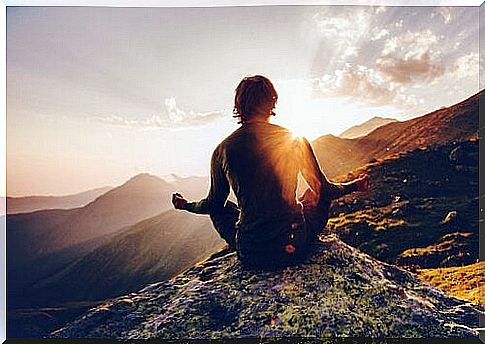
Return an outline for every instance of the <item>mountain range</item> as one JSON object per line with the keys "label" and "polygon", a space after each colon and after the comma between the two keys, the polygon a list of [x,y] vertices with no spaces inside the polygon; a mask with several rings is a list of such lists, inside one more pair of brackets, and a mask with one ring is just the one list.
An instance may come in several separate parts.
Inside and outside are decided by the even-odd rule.
{"label": "mountain range", "polygon": [[6,202],[7,214],[23,213],[34,212],[32,211],[51,209],[67,209],[81,207],[89,203],[94,200],[99,196],[109,191],[112,187],[106,186],[70,195],[60,196],[37,196],[15,197],[7,197]]}
{"label": "mountain range", "polygon": [[384,125],[376,129],[365,136],[354,139],[347,139],[329,135],[325,135],[314,140],[312,144],[324,172],[331,178],[347,173],[372,161],[382,160],[393,155],[413,150],[419,148],[424,148],[456,141],[462,141],[476,136],[478,131],[478,116],[479,100],[484,91],[477,94],[457,104],[437,110],[423,116],[400,122],[395,122]]}

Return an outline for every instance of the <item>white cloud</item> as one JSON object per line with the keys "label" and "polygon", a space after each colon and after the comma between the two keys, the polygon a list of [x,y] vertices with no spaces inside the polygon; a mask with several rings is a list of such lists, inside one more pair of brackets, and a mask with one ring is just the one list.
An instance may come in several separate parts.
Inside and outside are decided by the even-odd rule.
{"label": "white cloud", "polygon": [[177,107],[175,98],[165,98],[166,115],[156,114],[142,117],[138,116],[131,118],[124,116],[112,114],[105,116],[91,116],[87,117],[88,120],[116,126],[133,128],[148,129],[177,129],[202,126],[220,118],[224,115],[224,111],[217,111],[201,113],[192,111],[186,112]]}
{"label": "white cloud", "polygon": [[378,6],[377,8],[376,6],[375,13],[376,15],[382,13],[386,12],[387,11],[387,7],[385,6]]}
{"label": "white cloud", "polygon": [[479,54],[474,52],[469,53],[458,58],[453,65],[451,71],[454,76],[458,78],[461,78],[473,76],[478,76],[479,72]]}
{"label": "white cloud", "polygon": [[447,24],[451,22],[452,17],[450,8],[446,7],[439,7],[437,10],[431,13],[431,19],[435,18],[436,16],[440,16],[444,23]]}
{"label": "white cloud", "polygon": [[347,10],[343,9],[336,13],[330,12],[329,10],[315,14],[313,18],[317,26],[319,33],[324,37],[328,39],[328,42],[334,46],[336,50],[335,55],[340,57],[341,60],[357,54],[358,49],[357,45],[360,39],[368,34],[370,27],[371,14],[366,10]]}
{"label": "white cloud", "polygon": [[371,33],[371,37],[370,40],[372,41],[376,41],[384,38],[388,36],[389,36],[389,31],[387,30],[388,29],[376,27],[378,28],[374,28]]}
{"label": "white cloud", "polygon": [[441,7],[438,9],[438,13],[442,18],[445,24],[447,24],[451,21],[452,17],[451,16],[451,12],[449,8],[447,7]]}
{"label": "white cloud", "polygon": [[184,125],[191,126],[196,126],[205,124],[214,120],[222,116],[223,112],[219,111],[205,112],[206,113],[192,111],[186,112],[177,107],[175,98],[171,97],[165,99],[165,104],[166,108],[170,121],[174,124]]}

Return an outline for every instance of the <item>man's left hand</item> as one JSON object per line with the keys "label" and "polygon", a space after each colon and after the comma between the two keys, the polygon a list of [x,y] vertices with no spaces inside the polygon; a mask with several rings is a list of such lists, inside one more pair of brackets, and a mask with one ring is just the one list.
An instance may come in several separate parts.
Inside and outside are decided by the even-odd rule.
{"label": "man's left hand", "polygon": [[172,202],[176,210],[177,209],[184,209],[185,206],[188,201],[179,193],[174,193],[172,196]]}

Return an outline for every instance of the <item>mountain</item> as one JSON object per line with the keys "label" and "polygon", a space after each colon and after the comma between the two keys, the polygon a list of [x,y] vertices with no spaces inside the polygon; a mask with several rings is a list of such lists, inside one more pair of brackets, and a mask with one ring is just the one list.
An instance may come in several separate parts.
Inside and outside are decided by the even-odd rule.
{"label": "mountain", "polygon": [[243,271],[234,253],[208,260],[170,280],[148,286],[137,292],[109,300],[50,335],[56,338],[115,338],[119,340],[184,338],[197,339],[245,337],[417,337],[474,337],[478,335],[478,317],[481,310],[478,306],[453,298],[417,279],[414,274],[379,261],[346,244],[334,237],[330,236],[315,244],[313,254],[304,264],[275,271]]}
{"label": "mountain", "polygon": [[171,208],[171,193],[177,190],[174,186],[157,177],[147,174],[141,174],[132,178],[122,185],[113,189],[102,195],[84,207],[66,210],[47,210],[7,216],[7,259],[9,308],[16,307],[19,301],[25,293],[33,284],[65,269],[69,264],[98,247],[106,243],[116,234],[122,232],[139,221],[149,218]]}
{"label": "mountain", "polygon": [[114,188],[83,207],[67,210],[49,210],[23,214],[8,215],[7,220],[8,271],[10,271],[35,260],[53,253],[112,233],[124,227],[132,225],[139,221],[157,214],[171,207],[171,193],[175,190],[174,186],[155,176],[147,174],[139,174],[118,187]]}
{"label": "mountain", "polygon": [[[211,254],[222,246],[223,242],[212,226],[208,217],[177,211],[166,211],[170,206],[171,193],[179,190],[190,197],[197,197],[207,192],[207,178],[182,178],[175,186],[151,175],[143,174],[131,179],[121,186],[103,195],[85,207],[72,210],[49,210],[8,216],[8,300],[9,318],[17,320],[8,322],[9,332],[21,336],[37,336],[86,310],[100,299],[135,290],[143,285],[171,277]],[[60,230],[55,234],[61,236],[66,232],[96,229],[96,224],[100,230],[90,237],[79,240],[71,240],[67,245],[57,245],[52,231]],[[118,220],[118,216],[138,223],[126,226]],[[52,252],[40,255],[37,249],[52,246]]]}
{"label": "mountain", "polygon": [[[140,222],[113,237],[106,243],[100,246],[74,262],[58,273],[35,284],[30,290],[36,302],[42,305],[56,304],[68,301],[86,301],[99,300],[136,290],[147,284],[170,278],[174,276],[223,247],[225,243],[213,228],[208,216],[199,216],[182,211],[170,210]],[[24,299],[29,296],[24,294]]]}
{"label": "mountain", "polygon": [[339,135],[340,138],[352,139],[367,135],[368,134],[379,127],[391,123],[397,122],[397,120],[392,118],[386,118],[375,116],[369,120],[359,125],[352,126],[352,127],[346,130]]}
{"label": "mountain", "polygon": [[82,207],[94,200],[101,195],[113,188],[108,186],[90,190],[83,192],[70,195],[60,196],[36,196],[14,197],[7,197],[6,202],[7,214],[23,213],[34,212],[32,211],[51,209],[68,209]]}
{"label": "mountain", "polygon": [[478,259],[479,221],[477,213],[479,208],[478,174],[479,148],[479,141],[473,140],[412,151],[361,167],[354,174],[365,172],[370,176],[371,188],[369,192],[364,194],[355,193],[344,197],[334,203],[327,229],[349,244],[379,259],[390,263],[423,268],[434,268],[472,264]]}
{"label": "mountain", "polygon": [[25,287],[9,288],[8,332],[14,337],[39,337],[81,314],[104,299],[135,291],[148,284],[168,279],[184,271],[223,247],[225,243],[213,228],[209,218],[180,211],[170,210],[140,222],[112,236],[102,244],[83,255],[57,272],[40,279]]}
{"label": "mountain", "polygon": [[369,162],[389,157],[393,155],[419,148],[424,148],[432,146],[467,140],[477,135],[479,114],[478,110],[479,100],[485,91],[481,91],[475,95],[455,105],[437,110],[423,116],[400,122],[395,122],[379,127],[365,136],[353,139],[346,139],[330,135],[326,135],[316,139],[312,143],[316,155],[325,173],[331,178],[347,173]]}

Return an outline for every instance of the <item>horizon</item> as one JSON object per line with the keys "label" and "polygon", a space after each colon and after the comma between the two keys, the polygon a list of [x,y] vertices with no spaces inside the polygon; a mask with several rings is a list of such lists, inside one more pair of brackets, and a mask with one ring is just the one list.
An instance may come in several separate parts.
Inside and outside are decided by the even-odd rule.
{"label": "horizon", "polygon": [[5,196],[22,197],[36,195],[64,196],[110,185],[116,187],[135,175],[145,172],[162,177],[173,173],[182,177],[208,177],[210,154],[217,143],[239,126],[231,115],[233,92],[242,77],[254,74],[266,74],[273,82],[279,94],[276,114],[272,121],[312,140],[326,134],[339,135],[345,130],[377,116],[404,121],[455,104],[479,92],[483,87],[478,84],[478,8],[449,7],[315,6],[260,6],[243,8],[13,8],[7,9],[7,190],[0,190]]}
{"label": "horizon", "polygon": [[[116,185],[104,185],[82,190],[76,192],[64,194],[41,194],[17,195],[13,196],[9,195],[4,196],[0,196],[0,198],[13,198],[36,197],[66,197],[75,195],[91,191],[98,189],[107,188],[112,188],[106,192],[108,192],[115,188],[119,187],[138,176],[143,175],[148,175],[156,177],[161,179],[168,183],[173,183],[175,179],[194,178],[210,178],[209,174],[203,175],[181,175],[176,173],[172,173],[163,175],[159,175],[151,172],[141,171],[128,177],[127,179]],[[341,134],[348,129],[358,126],[374,118],[391,119],[396,119],[394,118],[386,117],[374,116],[362,123],[355,125],[344,130]],[[466,100],[483,91],[485,91],[485,88],[478,91],[478,93],[473,94],[465,98],[458,102],[459,103]],[[325,134],[313,139],[316,140],[324,136],[330,134]],[[431,113],[439,110],[445,107],[441,107],[430,112]],[[428,113],[422,115],[411,118],[418,118],[426,115],[430,113]],[[338,137],[340,135],[334,135]]]}

